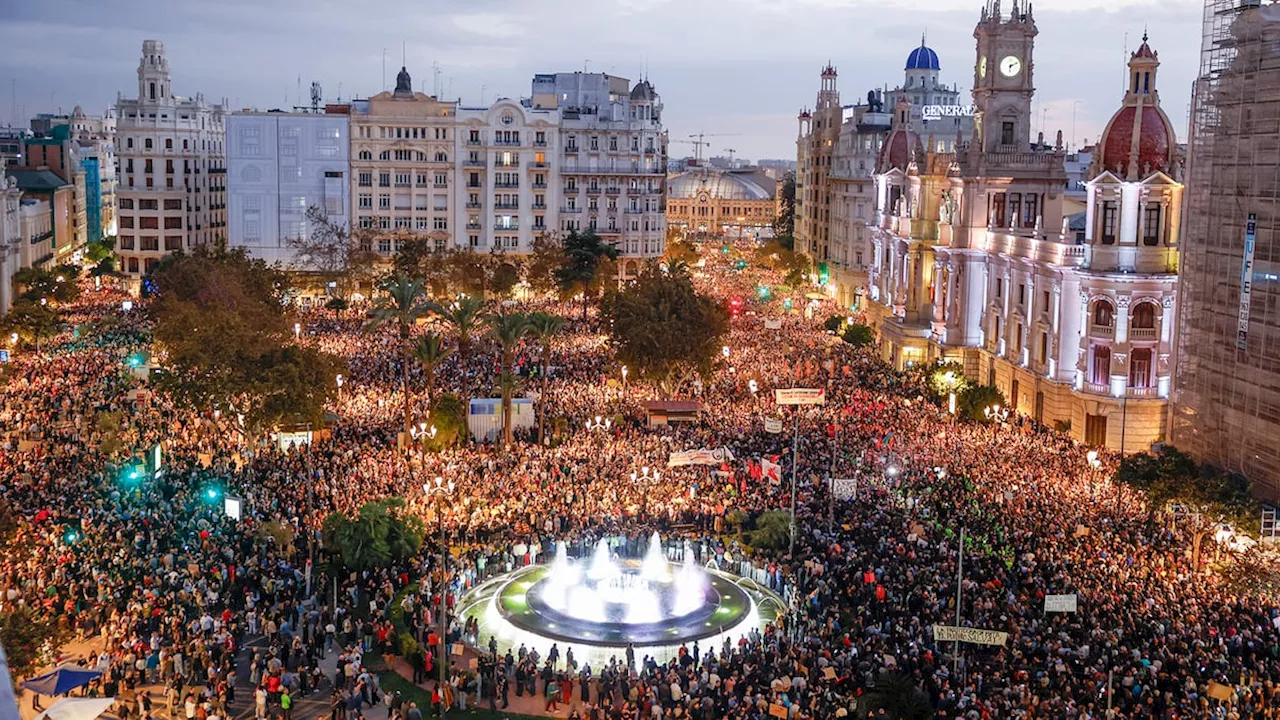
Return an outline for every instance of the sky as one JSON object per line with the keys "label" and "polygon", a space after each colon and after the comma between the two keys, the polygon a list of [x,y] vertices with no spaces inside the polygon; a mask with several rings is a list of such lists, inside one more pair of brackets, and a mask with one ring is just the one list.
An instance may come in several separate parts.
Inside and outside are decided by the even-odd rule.
{"label": "sky", "polygon": [[[310,82],[320,81],[326,101],[368,96],[392,86],[403,58],[417,88],[477,106],[501,97],[527,97],[533,73],[585,70],[637,78],[646,73],[665,103],[664,122],[673,141],[706,132],[713,156],[734,148],[737,158],[794,158],[798,110],[814,104],[821,69],[829,59],[838,69],[843,103],[852,104],[871,88],[901,85],[905,60],[924,34],[942,62],[941,81],[970,90],[975,59],[973,31],[984,0],[379,0],[44,0],[12,4],[0,25],[0,124],[22,125],[36,112],[68,112],[79,103],[90,115],[137,91],[136,69],[144,38],[165,43],[175,93],[228,101],[231,108],[285,108],[308,102]],[[1162,104],[1181,137],[1185,137],[1190,88],[1198,62],[1202,0],[1040,0],[1034,3],[1036,26],[1034,131],[1052,138],[1060,128],[1069,143],[1096,139],[1123,97],[1128,52],[1136,48],[1145,29],[1162,62],[1159,79]],[[671,156],[692,154],[693,145],[672,143]]]}

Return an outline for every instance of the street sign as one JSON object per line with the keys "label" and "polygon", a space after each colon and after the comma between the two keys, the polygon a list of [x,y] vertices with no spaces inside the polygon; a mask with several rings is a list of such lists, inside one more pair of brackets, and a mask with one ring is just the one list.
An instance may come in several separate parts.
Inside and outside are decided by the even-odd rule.
{"label": "street sign", "polygon": [[1073,613],[1077,611],[1077,594],[1063,594],[1061,595],[1047,595],[1045,599],[1044,612],[1066,612]]}
{"label": "street sign", "polygon": [[976,644],[1003,646],[1007,642],[1008,633],[986,629],[938,625],[933,625],[935,642],[948,642],[955,641]]}
{"label": "street sign", "polygon": [[782,432],[782,420],[777,418],[764,418],[764,428],[767,433],[778,434]]}
{"label": "street sign", "polygon": [[775,389],[775,396],[777,404],[784,405],[818,405],[825,404],[825,389],[788,388],[790,389]]}

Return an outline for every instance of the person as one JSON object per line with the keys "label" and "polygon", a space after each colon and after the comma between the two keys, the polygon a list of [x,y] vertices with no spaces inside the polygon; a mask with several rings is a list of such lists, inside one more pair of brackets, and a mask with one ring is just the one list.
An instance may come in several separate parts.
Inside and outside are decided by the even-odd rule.
{"label": "person", "polygon": [[287,687],[282,689],[280,697],[280,705],[282,713],[282,720],[292,720],[292,708],[293,700]]}
{"label": "person", "polygon": [[547,681],[545,690],[546,698],[546,704],[544,710],[548,712],[554,712],[558,710],[559,691],[556,679],[552,678]]}

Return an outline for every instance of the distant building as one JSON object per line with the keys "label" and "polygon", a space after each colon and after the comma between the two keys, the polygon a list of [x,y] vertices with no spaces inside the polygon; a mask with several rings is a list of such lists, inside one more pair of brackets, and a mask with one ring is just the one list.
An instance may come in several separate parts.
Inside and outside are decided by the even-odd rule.
{"label": "distant building", "polygon": [[118,97],[116,109],[117,130],[119,231],[117,246],[121,271],[138,278],[151,272],[157,262],[171,252],[225,239],[225,107],[206,102],[200,93],[192,97],[174,96],[163,43],[153,40],[145,40],[138,68],[138,93],[136,98]]}
{"label": "distant building", "polygon": [[694,233],[737,234],[758,234],[770,227],[777,214],[776,182],[757,170],[727,171],[705,168],[696,168],[668,177],[667,182],[668,193],[666,218],[668,227]]}
{"label": "distant building", "polygon": [[21,192],[18,188],[15,179],[0,174],[0,315],[7,314],[12,305],[14,288],[13,277],[20,265],[20,255],[26,243],[22,234],[20,210]]}
{"label": "distant building", "polygon": [[0,129],[0,170],[19,162],[23,155],[25,142],[32,134],[29,130],[22,128],[5,127]]}
{"label": "distant building", "polygon": [[[47,117],[43,119],[52,123],[46,133],[35,135],[25,141],[23,158],[13,167],[29,170],[48,169],[71,187],[70,215],[68,219],[69,234],[55,232],[54,247],[57,263],[66,262],[89,241],[88,207],[90,203],[90,193],[94,195],[93,204],[100,205],[100,188],[98,183],[88,184],[80,146],[71,137],[71,129],[65,117]],[[55,221],[55,229],[60,226]],[[39,124],[33,119],[33,125]]]}
{"label": "distant building", "polygon": [[75,193],[72,185],[47,168],[33,169],[9,169],[8,174],[15,179],[18,189],[22,191],[24,202],[28,199],[43,202],[43,210],[48,216],[47,230],[41,230],[39,241],[29,235],[29,242],[33,245],[45,244],[49,252],[34,256],[29,264],[33,266],[47,266],[70,260],[68,253],[58,249],[71,246],[74,237],[73,220],[75,213]]}
{"label": "distant building", "polygon": [[307,219],[308,207],[321,208],[330,222],[345,230],[350,227],[350,159],[349,116],[341,114],[236,112],[227,117],[227,246],[245,248],[253,257],[293,270],[328,269],[318,268],[289,243],[292,239],[305,240],[313,230]]}

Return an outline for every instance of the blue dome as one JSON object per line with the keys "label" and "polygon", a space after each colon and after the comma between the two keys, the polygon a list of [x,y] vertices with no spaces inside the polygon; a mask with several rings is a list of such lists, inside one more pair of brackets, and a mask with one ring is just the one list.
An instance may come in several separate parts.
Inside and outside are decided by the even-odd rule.
{"label": "blue dome", "polygon": [[907,60],[905,70],[940,70],[940,64],[937,54],[930,48],[922,44],[922,45],[911,52]]}

